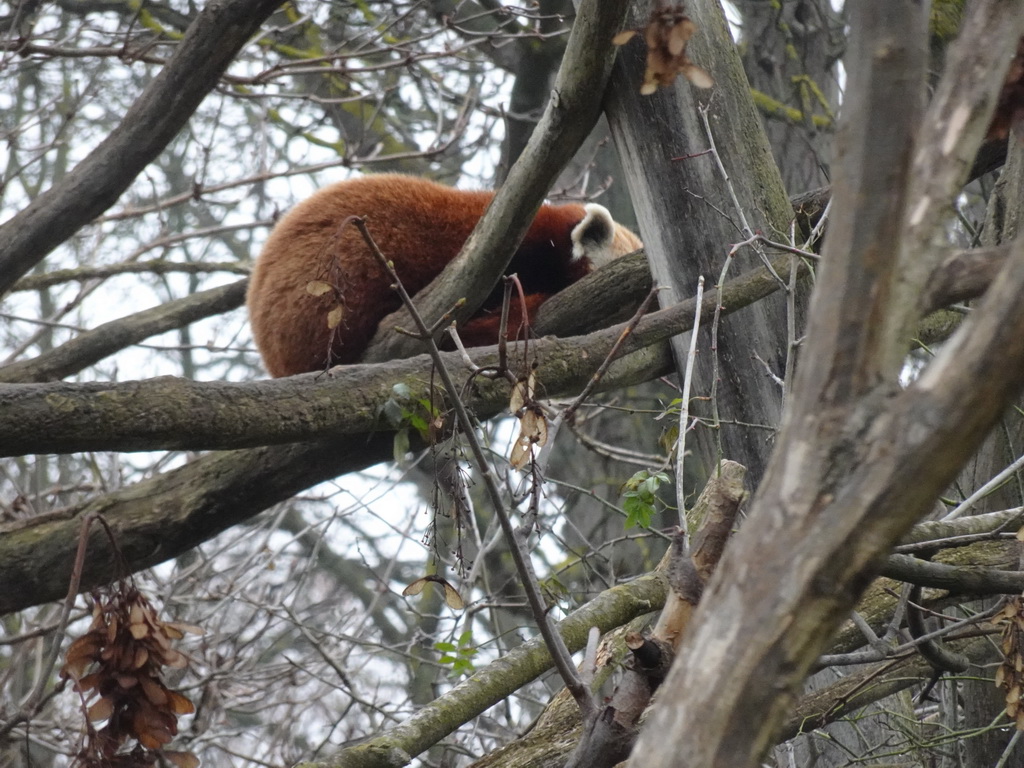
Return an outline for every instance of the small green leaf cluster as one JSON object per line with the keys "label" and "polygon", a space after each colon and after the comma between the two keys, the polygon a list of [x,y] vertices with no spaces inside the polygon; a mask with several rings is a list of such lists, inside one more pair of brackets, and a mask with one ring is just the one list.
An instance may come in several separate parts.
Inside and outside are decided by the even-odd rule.
{"label": "small green leaf cluster", "polygon": [[478,651],[472,644],[472,632],[468,630],[460,634],[456,643],[446,642],[438,642],[433,647],[442,653],[438,663],[451,666],[450,676],[456,678],[472,674],[476,670],[471,659]]}
{"label": "small green leaf cluster", "polygon": [[410,432],[414,431],[425,441],[430,442],[433,424],[440,418],[440,411],[428,397],[413,397],[411,388],[402,381],[392,387],[392,397],[385,402],[380,410],[389,425],[396,429],[393,451],[396,462],[401,462],[410,447]]}
{"label": "small green leaf cluster", "polygon": [[626,529],[636,527],[649,528],[661,504],[657,496],[660,486],[672,482],[666,472],[653,472],[646,470],[641,470],[634,474],[623,486],[622,492],[623,500],[623,507],[627,514],[625,525]]}

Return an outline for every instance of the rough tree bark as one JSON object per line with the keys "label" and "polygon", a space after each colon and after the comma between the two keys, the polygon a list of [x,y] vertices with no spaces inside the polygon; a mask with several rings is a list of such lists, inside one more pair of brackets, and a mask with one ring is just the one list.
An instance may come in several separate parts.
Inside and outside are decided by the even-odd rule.
{"label": "rough tree bark", "polygon": [[[714,74],[715,88],[700,94],[680,77],[675,88],[663,88],[651,96],[639,95],[647,50],[638,39],[622,47],[606,100],[609,120],[631,193],[655,283],[663,288],[659,298],[664,307],[696,293],[698,277],[704,275],[707,293],[717,284],[730,244],[747,239],[755,232],[786,232],[792,214],[739,59],[718,0],[702,0],[685,6],[699,29],[686,48],[693,61]],[[721,455],[747,466],[754,486],[762,476],[771,445],[763,428],[775,429],[780,421],[782,391],[762,386],[765,370],[758,357],[780,377],[786,368],[785,299],[778,295],[720,324],[714,350],[705,329],[695,369],[694,396],[707,396],[717,387],[716,409],[725,421],[716,429],[697,428],[698,456],[707,473]],[[710,147],[700,112],[704,107],[723,163],[732,185],[727,189],[711,154],[690,157]],[[628,25],[642,28],[647,22],[654,3],[643,3],[634,8]],[[679,371],[683,370],[689,340],[681,336],[672,342]],[[744,270],[759,261],[750,249],[743,249],[733,269]],[[733,190],[739,209],[729,198]],[[743,215],[750,233],[744,234]]]}
{"label": "rough tree bark", "polygon": [[[732,543],[703,600],[691,632],[630,762],[646,766],[754,766],[773,742],[809,668],[879,566],[884,552],[932,505],[1024,382],[1024,309],[1017,298],[1024,287],[1024,241],[1017,240],[1012,257],[971,318],[916,382],[902,392],[897,381],[931,263],[925,252],[940,239],[953,197],[966,177],[965,157],[974,157],[1002,82],[991,73],[1004,71],[1024,27],[1017,2],[976,3],[926,116],[918,107],[924,94],[926,11],[917,2],[860,2],[853,7],[849,77],[833,200],[835,210],[811,309],[806,343],[772,461],[756,495],[747,522]],[[862,116],[883,114],[889,119],[864,121]]]}

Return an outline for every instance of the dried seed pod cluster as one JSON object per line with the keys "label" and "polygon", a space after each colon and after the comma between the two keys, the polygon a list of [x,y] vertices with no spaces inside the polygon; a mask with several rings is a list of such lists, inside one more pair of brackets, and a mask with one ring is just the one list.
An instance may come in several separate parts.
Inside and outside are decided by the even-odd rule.
{"label": "dried seed pod cluster", "polygon": [[687,44],[697,29],[696,25],[685,13],[682,3],[673,5],[666,4],[655,8],[647,25],[643,30],[625,30],[612,39],[615,45],[623,45],[642,31],[648,49],[644,81],[640,90],[641,95],[652,95],[658,87],[672,85],[678,74],[682,74],[694,85],[700,88],[711,88],[715,82],[708,72],[690,61],[686,51]]}
{"label": "dried seed pod cluster", "polygon": [[[180,768],[194,768],[200,764],[195,754],[162,749],[177,733],[177,716],[194,712],[194,706],[187,697],[166,687],[161,678],[163,668],[180,669],[187,665],[187,657],[172,647],[172,641],[181,639],[187,633],[202,634],[202,629],[191,625],[162,621],[144,596],[133,587],[122,587],[95,601],[92,623],[87,633],[73,642],[67,652],[61,675],[74,681],[75,688],[81,693],[87,713],[88,733],[77,762],[79,766],[112,766],[130,768],[155,764],[158,755]],[[138,742],[131,751],[121,751],[130,738]],[[97,732],[91,723],[107,721]]]}
{"label": "dried seed pod cluster", "polygon": [[1018,730],[1024,730],[1024,702],[1022,702],[1022,688],[1024,688],[1024,599],[1018,596],[1009,600],[1004,608],[995,618],[995,622],[1002,625],[1002,640],[1001,645],[1004,656],[1004,660],[995,675],[995,684],[1006,690],[1006,712],[1010,719],[1014,721]]}

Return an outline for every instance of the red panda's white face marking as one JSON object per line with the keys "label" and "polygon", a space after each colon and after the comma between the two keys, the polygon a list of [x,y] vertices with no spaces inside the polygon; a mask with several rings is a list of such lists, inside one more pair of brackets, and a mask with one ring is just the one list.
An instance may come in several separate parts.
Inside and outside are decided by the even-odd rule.
{"label": "red panda's white face marking", "polygon": [[572,256],[575,261],[585,257],[590,261],[594,268],[598,268],[618,257],[643,247],[641,241],[631,232],[615,222],[607,209],[599,204],[589,203],[584,206],[586,215],[573,229],[571,235],[573,250]]}

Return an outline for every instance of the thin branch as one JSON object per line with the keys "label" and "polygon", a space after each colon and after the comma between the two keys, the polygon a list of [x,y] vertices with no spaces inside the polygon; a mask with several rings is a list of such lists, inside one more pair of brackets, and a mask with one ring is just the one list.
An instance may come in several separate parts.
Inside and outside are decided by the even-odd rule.
{"label": "thin branch", "polygon": [[686,510],[684,484],[685,475],[684,466],[686,447],[686,436],[689,429],[689,403],[693,374],[693,369],[697,353],[697,343],[704,286],[704,279],[702,275],[699,279],[695,301],[697,310],[694,317],[694,324],[691,333],[689,349],[686,361],[680,400],[679,434],[676,443],[676,465],[675,469],[676,495],[680,529],[687,545],[689,527]]}
{"label": "thin branch", "polygon": [[[459,254],[427,288],[417,294],[417,308],[428,321],[448,310],[459,297],[466,297],[466,304],[457,311],[456,320],[464,320],[472,315],[489,294],[510,262],[542,202],[561,169],[582,143],[599,117],[602,99],[616,51],[610,40],[622,27],[628,3],[623,0],[585,0],[578,9],[551,99],[526,148],[511,169],[507,181],[497,194]],[[422,349],[412,340],[389,334],[389,328],[409,324],[407,309],[383,320],[363,359],[368,363],[414,355]]]}
{"label": "thin branch", "polygon": [[535,620],[552,656],[556,668],[584,714],[589,715],[597,708],[592,695],[580,678],[562,638],[555,630],[531,562],[513,525],[506,505],[481,443],[477,436],[474,422],[436,345],[432,339],[434,329],[428,328],[403,285],[392,264],[380,251],[366,227],[364,220],[352,216],[352,221],[359,230],[378,263],[386,270],[393,282],[393,286],[408,309],[419,333],[419,339],[426,342],[434,367],[442,381],[456,415],[463,438],[467,441],[491,501],[492,509],[499,521]]}
{"label": "thin branch", "polygon": [[67,238],[111,206],[140,172],[161,152],[187,122],[200,103],[216,85],[237,54],[282,0],[222,0],[206,4],[186,33],[174,55],[103,142],[58,183],[31,202],[29,206],[0,227],[0,296],[6,293],[18,279]]}
{"label": "thin branch", "polygon": [[129,316],[108,322],[32,359],[10,364],[0,369],[0,383],[40,382],[58,380],[76,373],[106,357],[152,336],[182,327],[203,318],[224,313],[240,306],[244,301],[248,280],[244,279],[228,285],[196,293]]}

